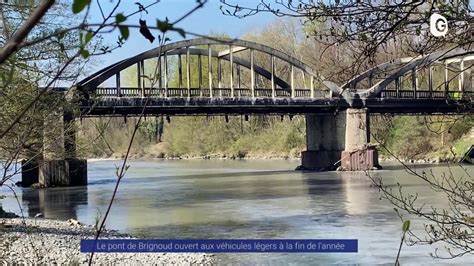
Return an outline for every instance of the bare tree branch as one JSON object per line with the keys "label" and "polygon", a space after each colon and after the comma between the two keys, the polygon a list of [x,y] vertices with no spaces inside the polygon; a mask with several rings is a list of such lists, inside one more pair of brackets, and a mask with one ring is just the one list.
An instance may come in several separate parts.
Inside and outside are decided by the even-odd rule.
{"label": "bare tree branch", "polygon": [[16,52],[20,43],[26,38],[29,33],[37,24],[51,7],[52,7],[55,2],[54,0],[43,0],[31,15],[28,19],[15,33],[8,41],[0,51],[0,64],[2,64],[7,60],[9,56]]}

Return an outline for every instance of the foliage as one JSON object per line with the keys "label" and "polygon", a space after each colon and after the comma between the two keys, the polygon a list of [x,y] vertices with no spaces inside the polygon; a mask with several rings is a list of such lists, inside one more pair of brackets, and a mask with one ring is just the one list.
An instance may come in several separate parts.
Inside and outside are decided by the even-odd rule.
{"label": "foliage", "polygon": [[[59,101],[60,95],[49,94],[43,96],[24,116],[24,118],[15,125],[13,129],[0,140],[0,155],[3,159],[12,158],[16,158],[26,156],[35,156],[42,150],[42,137],[45,131],[56,131],[60,126],[58,123],[48,124],[46,128],[44,124],[45,119],[61,109],[68,108],[67,105]],[[0,97],[0,130],[3,131],[7,125],[11,124],[22,110],[23,106],[34,98],[38,94],[37,89],[33,87],[28,83],[22,80],[18,80],[10,82],[7,87],[3,87],[3,97]]]}
{"label": "foliage", "polygon": [[[163,135],[163,141],[166,145],[166,149],[161,151],[170,157],[181,156],[196,156],[217,155],[230,157],[261,156],[298,156],[300,151],[305,148],[304,125],[304,117],[293,117],[291,122],[286,116],[283,122],[277,117],[250,116],[249,121],[245,121],[245,117],[230,116],[227,123],[224,117],[172,117],[170,123],[164,122]],[[91,157],[100,157],[121,156],[124,152],[135,119],[129,118],[127,122],[119,118],[99,118],[84,120],[80,128],[78,147],[82,156]],[[147,156],[147,151],[157,143],[156,136],[156,125],[162,123],[160,118],[155,119],[150,117],[142,123],[133,146],[135,156]],[[98,136],[94,140],[88,136]]]}
{"label": "foliage", "polygon": [[[453,155],[450,148],[456,143],[459,143],[467,132],[474,126],[474,119],[470,116],[462,116],[450,118],[436,116],[432,117],[406,116],[398,116],[387,122],[383,122],[388,126],[383,130],[379,130],[374,133],[379,135],[377,138],[384,146],[397,156],[404,159],[426,159],[434,157],[440,157],[444,159],[448,159],[454,156],[458,158],[462,155],[463,151],[458,148]],[[380,150],[384,153],[384,148]]]}

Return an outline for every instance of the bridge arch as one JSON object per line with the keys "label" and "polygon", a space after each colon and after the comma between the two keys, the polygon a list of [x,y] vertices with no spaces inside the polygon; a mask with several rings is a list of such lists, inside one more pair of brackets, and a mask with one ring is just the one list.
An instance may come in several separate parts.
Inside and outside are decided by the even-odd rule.
{"label": "bridge arch", "polygon": [[[272,90],[281,90],[285,91],[293,96],[295,92],[294,75],[294,68],[299,69],[310,78],[311,96],[314,92],[313,85],[315,80],[320,82],[328,92],[328,96],[332,94],[339,94],[343,91],[339,86],[332,82],[327,80],[314,71],[309,66],[297,59],[271,47],[253,42],[244,40],[225,38],[196,38],[198,39],[185,40],[167,44],[150,50],[124,60],[115,63],[105,68],[98,71],[76,84],[75,87],[87,94],[93,92],[104,82],[115,75],[120,75],[120,72],[134,65],[138,65],[143,64],[144,60],[162,57],[166,58],[169,55],[188,55],[209,56],[231,62],[231,66],[236,65],[252,70],[252,87],[255,87],[253,74],[257,74],[272,82]],[[254,50],[271,56],[272,65],[275,57],[284,62],[289,64],[291,68],[291,79],[289,82],[277,76],[272,68],[267,69],[254,63],[253,56],[248,60],[234,55],[242,50],[249,50],[252,55]],[[223,45],[228,45],[230,49],[219,52],[212,47]],[[201,47],[207,45],[209,49],[201,49]],[[213,87],[209,85],[210,89]]]}
{"label": "bridge arch", "polygon": [[[465,63],[474,62],[474,51],[466,50],[462,48],[457,48],[436,52],[422,56],[401,58],[382,63],[372,68],[353,78],[340,87],[344,90],[348,90],[353,98],[373,98],[378,97],[391,85],[396,88],[394,98],[400,98],[401,84],[401,80],[405,75],[410,74],[411,86],[409,96],[414,98],[418,98],[417,94],[426,93],[425,91],[417,93],[418,85],[418,71],[424,68],[428,69],[428,97],[423,96],[422,98],[432,98],[435,87],[433,83],[433,67],[442,66],[444,70],[443,92],[439,93],[439,97],[445,97],[449,92],[449,84],[454,78],[450,79],[448,73],[450,69],[458,73],[454,76],[458,78],[459,86],[457,90],[461,92],[471,88],[472,78],[471,72],[472,64],[468,68]],[[372,79],[381,71],[385,76],[374,84]],[[365,81],[365,88],[357,89],[357,84]]]}

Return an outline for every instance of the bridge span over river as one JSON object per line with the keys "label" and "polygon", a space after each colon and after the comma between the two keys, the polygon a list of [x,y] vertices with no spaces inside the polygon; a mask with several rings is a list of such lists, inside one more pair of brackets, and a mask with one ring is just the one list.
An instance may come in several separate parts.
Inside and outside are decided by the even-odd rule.
{"label": "bridge span over river", "polygon": [[[306,116],[307,150],[302,153],[302,169],[321,170],[330,170],[340,165],[347,170],[365,170],[378,166],[377,151],[368,145],[370,138],[369,113],[409,114],[473,114],[473,80],[474,51],[459,48],[445,50],[422,56],[396,59],[380,64],[341,84],[337,84],[325,78],[302,61],[283,52],[261,44],[244,40],[220,38],[212,39],[199,38],[167,44],[115,63],[87,77],[70,88],[54,88],[66,92],[68,99],[77,104],[79,112],[65,112],[61,119],[64,124],[70,126],[76,117],[157,115],[202,115],[301,114]],[[24,180],[36,178],[45,185],[60,185],[83,184],[87,182],[86,162],[75,158],[75,138],[73,133],[63,135],[66,157],[41,163],[37,173],[24,174]]]}

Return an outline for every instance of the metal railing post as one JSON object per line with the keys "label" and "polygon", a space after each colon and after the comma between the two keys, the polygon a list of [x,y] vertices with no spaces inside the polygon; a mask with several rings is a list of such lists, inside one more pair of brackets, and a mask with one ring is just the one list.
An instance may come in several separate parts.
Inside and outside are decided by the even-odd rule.
{"label": "metal railing post", "polygon": [[178,56],[178,88],[182,88],[182,57],[180,53]]}
{"label": "metal railing post", "polygon": [[188,95],[187,96],[188,98],[191,97],[191,81],[190,64],[190,52],[189,47],[186,47],[186,67],[187,85],[187,91]]}
{"label": "metal railing post", "polygon": [[401,83],[401,77],[397,77],[395,80],[396,96],[396,98],[400,98],[400,88],[402,84]]}
{"label": "metal railing post", "polygon": [[250,81],[251,87],[251,97],[254,98],[255,96],[255,79],[254,62],[254,49],[250,50],[250,69],[251,73],[250,78],[251,76],[251,83]]}
{"label": "metal railing post", "polygon": [[200,91],[200,97],[204,96],[203,95],[202,90],[203,89],[202,86],[202,60],[201,55],[198,55],[198,83],[199,83],[198,87]]}
{"label": "metal railing post", "polygon": [[230,81],[231,97],[232,99],[234,96],[234,92],[233,75],[233,52],[232,45],[229,45],[230,57]]}
{"label": "metal railing post", "polygon": [[139,61],[137,64],[137,86],[140,91],[141,95],[141,97],[144,97],[144,87],[142,81],[142,65],[143,61]]}
{"label": "metal railing post", "polygon": [[446,98],[448,96],[449,88],[449,83],[448,81],[449,77],[448,68],[448,64],[446,60],[445,63],[445,67],[444,76],[445,94]]}
{"label": "metal railing post", "polygon": [[222,70],[221,59],[219,58],[217,59],[218,67],[218,83],[219,93],[219,97],[222,97]]}
{"label": "metal railing post", "polygon": [[291,78],[290,76],[291,82],[291,98],[293,98],[296,96],[295,93],[296,88],[295,90],[294,77],[294,67],[292,64],[290,67],[291,74],[290,72]]}
{"label": "metal railing post", "polygon": [[[162,79],[163,79],[162,73],[163,75],[162,68],[162,59],[161,54],[157,59],[157,64],[158,64],[157,68],[159,72],[159,78],[158,83],[159,91],[158,95],[160,95],[160,97],[163,93],[163,83]],[[153,87],[150,88],[150,95],[153,95]]]}
{"label": "metal railing post", "polygon": [[414,94],[413,97],[414,98],[416,99],[417,97],[417,86],[418,81],[416,75],[416,68],[413,68],[411,72],[412,88]]}
{"label": "metal railing post", "polygon": [[272,98],[275,98],[276,95],[275,90],[274,73],[274,57],[275,56],[271,55],[271,86],[272,94]]}
{"label": "metal railing post", "polygon": [[464,59],[461,59],[460,64],[460,73],[458,78],[459,80],[459,85],[458,83],[459,88],[457,89],[461,92],[464,91],[464,70],[465,72],[464,65]]}
{"label": "metal railing post", "polygon": [[122,96],[121,93],[121,82],[120,84],[121,80],[120,73],[119,71],[116,75],[116,91],[117,97],[121,97]]}
{"label": "metal railing post", "polygon": [[164,68],[164,79],[165,93],[165,97],[168,97],[168,69],[167,64],[168,66],[167,59],[167,52],[168,54],[167,50],[164,54],[164,60],[163,58]]}
{"label": "metal railing post", "polygon": [[236,68],[237,74],[236,72],[237,76],[238,86],[237,88],[239,89],[240,92],[241,86],[241,78],[240,65],[237,65]]}
{"label": "metal railing post", "polygon": [[211,45],[208,45],[208,70],[209,88],[209,93],[211,99],[213,97],[212,86],[212,54]]}
{"label": "metal railing post", "polygon": [[433,66],[431,66],[429,67],[428,84],[429,94],[429,98],[433,98]]}

